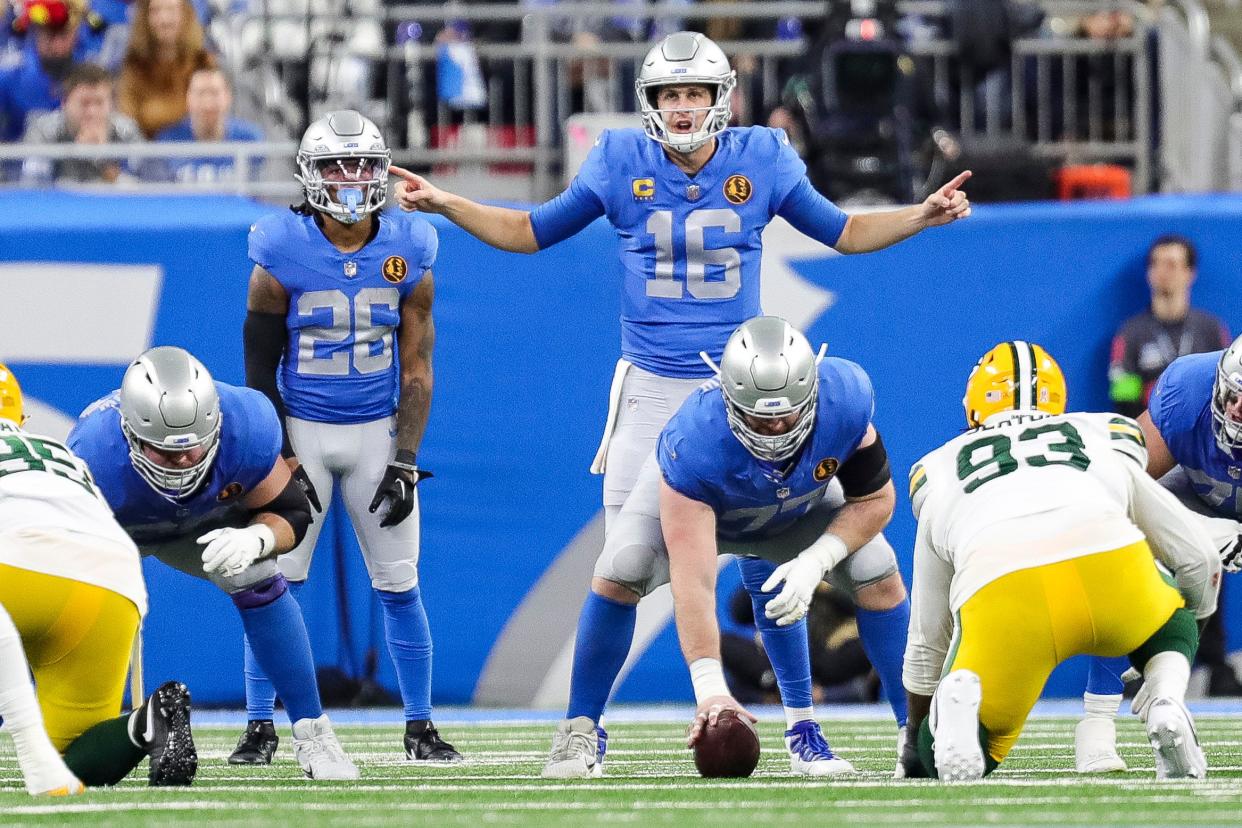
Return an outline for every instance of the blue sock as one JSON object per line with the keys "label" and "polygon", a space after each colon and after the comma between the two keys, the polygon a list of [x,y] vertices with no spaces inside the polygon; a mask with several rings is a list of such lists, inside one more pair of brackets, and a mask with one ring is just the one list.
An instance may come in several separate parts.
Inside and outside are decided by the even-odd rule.
{"label": "blue sock", "polygon": [[[247,635],[243,635],[244,651],[244,666],[245,688],[248,720],[274,719],[275,690],[255,658]],[[297,599],[300,592],[305,585],[305,581],[289,581],[288,586],[289,592]]]}
{"label": "blue sock", "polygon": [[1114,658],[1092,657],[1090,661],[1085,692],[1098,695],[1119,695],[1123,693],[1124,686],[1120,677],[1130,666],[1129,658],[1123,656]]}
{"label": "blue sock", "polygon": [[614,683],[629,653],[633,638],[638,605],[622,603],[590,592],[581,611],[577,631],[571,677],[570,698],[566,713],[567,718],[586,716],[598,724],[613,688]]}
{"label": "blue sock", "polygon": [[761,635],[763,644],[775,674],[783,706],[787,708],[809,708],[813,706],[808,636],[805,619],[784,627],[779,626],[765,615],[766,604],[776,593],[762,593],[759,589],[775,569],[777,565],[764,559],[752,557],[737,557],[736,562],[741,573],[743,585],[751,597],[756,626]]}
{"label": "blue sock", "polygon": [[290,720],[295,722],[303,718],[318,718],[322,713],[313,659],[303,618],[298,603],[288,591],[286,579],[278,575],[248,589],[230,596],[237,607],[256,662],[271,681],[284,704]]}
{"label": "blue sock", "polygon": [[431,718],[432,640],[418,585],[404,592],[388,592],[376,589],[375,593],[381,602],[384,619],[385,637],[396,674],[406,720],[425,720]]}
{"label": "blue sock", "polygon": [[899,726],[905,726],[907,718],[906,694],[902,680],[903,664],[910,620],[910,603],[907,597],[897,606],[887,610],[876,611],[857,608],[856,618],[861,642],[866,653],[880,679],[882,688]]}

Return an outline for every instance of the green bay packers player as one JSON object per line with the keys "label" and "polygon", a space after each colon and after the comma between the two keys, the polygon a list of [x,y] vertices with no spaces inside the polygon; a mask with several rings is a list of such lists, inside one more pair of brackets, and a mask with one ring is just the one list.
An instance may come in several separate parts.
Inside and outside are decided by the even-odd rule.
{"label": "green bay packers player", "polygon": [[121,715],[122,696],[131,650],[147,601],[137,549],[113,517],[83,461],[58,442],[25,432],[21,389],[5,365],[0,365],[0,716],[13,736],[27,789],[31,794],[70,795],[82,792],[83,785],[114,785],[150,755],[149,781],[153,786],[190,784],[197,768],[197,756],[190,728],[189,691],[177,681],[164,684],[133,713]]}
{"label": "green bay packers player", "polygon": [[[911,471],[911,501],[918,522],[912,593],[912,618],[902,678],[909,694],[910,730],[902,761],[908,772],[960,781],[981,778],[1007,756],[1053,668],[1072,655],[1125,656],[1143,673],[1150,699],[1139,711],[1153,747],[1158,778],[1205,777],[1207,765],[1183,699],[1198,638],[1196,619],[1207,619],[1215,609],[1221,567],[1216,548],[1199,521],[1145,472],[1147,453],[1140,428],[1133,420],[1113,414],[1065,413],[1065,380],[1055,361],[1039,346],[1017,341],[998,344],[981,359],[968,379],[964,403],[969,430],[923,458]],[[1170,586],[1157,567],[1157,559],[1174,575],[1176,586]]]}

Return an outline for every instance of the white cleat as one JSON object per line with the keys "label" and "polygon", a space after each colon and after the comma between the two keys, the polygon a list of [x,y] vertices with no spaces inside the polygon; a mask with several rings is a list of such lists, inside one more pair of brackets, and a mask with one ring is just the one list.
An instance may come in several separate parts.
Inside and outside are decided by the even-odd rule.
{"label": "white cleat", "polygon": [[813,721],[808,720],[799,722],[793,728],[785,731],[785,743],[790,756],[790,765],[792,773],[812,777],[825,777],[856,773],[855,769],[849,761],[835,755],[825,738],[819,725]]}
{"label": "white cleat", "polygon": [[595,722],[584,715],[570,719],[563,719],[557,726],[549,758],[541,773],[542,778],[565,779],[592,778],[602,776],[603,765],[599,755],[600,739]]}
{"label": "white cleat", "polygon": [[1199,743],[1190,714],[1182,704],[1172,698],[1164,697],[1153,700],[1147,711],[1146,722],[1147,735],[1155,756],[1157,779],[1207,778],[1207,762]]}
{"label": "white cleat", "polygon": [[1119,756],[1116,745],[1116,731],[1114,719],[1089,716],[1078,722],[1075,728],[1075,761],[1076,771],[1081,774],[1101,774],[1127,771],[1127,766],[1124,760]]}
{"label": "white cleat", "polygon": [[979,740],[979,726],[978,713],[981,700],[981,683],[978,675],[969,670],[959,669],[951,673],[940,682],[933,699],[936,715],[936,724],[934,730],[934,759],[939,779],[949,782],[973,781],[983,778],[985,767],[984,756]]}
{"label": "white cleat", "polygon": [[308,778],[318,780],[355,780],[359,778],[359,770],[347,756],[336,736],[327,715],[323,714],[316,719],[304,718],[292,723],[294,756]]}

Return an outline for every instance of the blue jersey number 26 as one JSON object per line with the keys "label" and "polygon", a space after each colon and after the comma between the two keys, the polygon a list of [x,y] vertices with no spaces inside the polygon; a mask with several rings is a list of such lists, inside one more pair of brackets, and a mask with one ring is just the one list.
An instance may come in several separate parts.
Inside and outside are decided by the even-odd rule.
{"label": "blue jersey number 26", "polygon": [[[730,299],[738,293],[741,283],[741,255],[732,247],[705,249],[704,242],[705,229],[719,228],[729,233],[741,233],[741,217],[732,209],[700,209],[688,213],[685,222],[685,289],[696,299]],[[647,281],[646,296],[668,299],[683,298],[683,284],[675,278],[675,256],[673,238],[673,213],[667,209],[652,212],[647,222],[645,231],[655,237],[656,255],[655,276]],[[724,279],[707,281],[707,265],[724,266]]]}
{"label": "blue jersey number 26", "polygon": [[392,325],[376,324],[373,315],[377,306],[389,309],[394,317],[399,309],[400,295],[396,288],[363,288],[352,300],[343,292],[335,289],[305,292],[298,297],[297,308],[299,316],[309,316],[318,310],[330,310],[331,324],[301,328],[297,338],[297,372],[304,375],[341,376],[349,374],[351,361],[355,370],[362,375],[389,369],[393,363],[393,338]]}

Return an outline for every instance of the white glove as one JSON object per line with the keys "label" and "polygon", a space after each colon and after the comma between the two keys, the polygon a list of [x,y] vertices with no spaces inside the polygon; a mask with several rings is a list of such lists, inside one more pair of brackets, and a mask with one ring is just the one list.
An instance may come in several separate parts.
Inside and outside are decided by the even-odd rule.
{"label": "white glove", "polygon": [[1152,699],[1148,686],[1145,681],[1141,686],[1133,700],[1131,706],[1131,712],[1146,724],[1147,711],[1148,712]]}
{"label": "white glove", "polygon": [[761,592],[769,592],[784,580],[785,585],[778,595],[767,602],[764,612],[767,618],[776,620],[778,626],[787,626],[801,620],[806,614],[815,591],[824,574],[847,556],[849,551],[844,542],[835,535],[825,534],[795,558],[779,566],[761,587]]}
{"label": "white glove", "polygon": [[241,528],[219,528],[197,538],[197,543],[207,545],[202,554],[203,569],[207,574],[216,573],[229,577],[238,575],[256,561],[275,548],[276,542],[272,529],[261,523]]}

